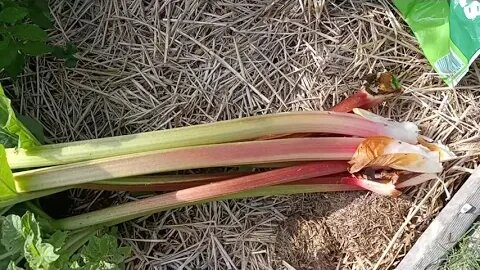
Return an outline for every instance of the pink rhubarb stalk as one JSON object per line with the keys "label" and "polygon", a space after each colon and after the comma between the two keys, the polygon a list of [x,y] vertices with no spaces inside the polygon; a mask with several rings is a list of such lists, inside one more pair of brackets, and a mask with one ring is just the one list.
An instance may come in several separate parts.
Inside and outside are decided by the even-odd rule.
{"label": "pink rhubarb stalk", "polygon": [[309,138],[285,139],[266,141],[256,141],[210,145],[155,151],[75,163],[15,173],[14,178],[17,192],[27,192],[92,182],[109,179],[181,170],[200,168],[219,167],[268,163],[278,163],[294,161],[343,160],[349,160],[359,145],[364,139],[360,138],[338,137],[324,138]]}
{"label": "pink rhubarb stalk", "polygon": [[72,230],[101,224],[108,225],[112,225],[158,212],[174,208],[198,203],[230,195],[241,192],[274,185],[327,175],[343,172],[347,169],[347,164],[343,161],[324,161],[304,164],[241,177],[191,188],[185,189],[127,203],[88,213],[57,220],[54,224],[58,229],[67,230]]}
{"label": "pink rhubarb stalk", "polygon": [[[438,177],[434,174],[419,174],[403,173],[399,174],[395,173],[389,173],[385,176],[380,173],[379,180],[368,180],[365,176],[346,173],[335,174],[280,184],[280,185],[259,188],[252,191],[244,192],[229,196],[227,198],[243,198],[247,197],[302,193],[366,190],[385,195],[396,196],[401,193],[397,189],[404,188],[420,184]],[[183,189],[195,187],[206,184],[254,174],[255,173],[214,173],[216,174],[186,175],[167,175],[139,177],[134,177],[122,179],[114,179],[79,185],[80,188],[115,191],[130,191],[159,192],[175,191]],[[397,177],[388,177],[389,174]]]}
{"label": "pink rhubarb stalk", "polygon": [[386,99],[386,95],[381,95],[375,96],[369,93],[365,89],[360,89],[352,95],[347,98],[330,109],[331,111],[342,112],[351,112],[355,108],[369,109],[381,103]]}
{"label": "pink rhubarb stalk", "polygon": [[398,125],[387,123],[379,123],[348,113],[322,112],[291,112],[268,115],[256,116],[199,125],[138,134],[50,145],[45,145],[27,149],[6,149],[8,163],[11,169],[24,168],[31,168],[69,163],[144,152],[149,151],[204,145],[253,140],[260,137],[278,134],[301,133],[321,133],[363,137],[379,135],[390,136],[407,142],[416,143],[418,135],[416,131],[406,130]]}

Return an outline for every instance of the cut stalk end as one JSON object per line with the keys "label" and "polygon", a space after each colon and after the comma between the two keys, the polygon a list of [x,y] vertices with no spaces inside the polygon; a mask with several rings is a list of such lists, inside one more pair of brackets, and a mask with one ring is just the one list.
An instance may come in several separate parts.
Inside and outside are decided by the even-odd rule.
{"label": "cut stalk end", "polygon": [[350,185],[357,186],[381,195],[396,197],[400,196],[401,192],[395,188],[395,186],[391,181],[384,182],[372,181],[362,177],[352,175],[352,176],[342,178],[342,183]]}

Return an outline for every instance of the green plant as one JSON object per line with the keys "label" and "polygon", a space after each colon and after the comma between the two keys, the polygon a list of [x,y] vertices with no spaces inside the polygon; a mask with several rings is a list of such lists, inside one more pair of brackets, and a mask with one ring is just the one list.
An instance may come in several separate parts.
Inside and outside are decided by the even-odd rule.
{"label": "green plant", "polygon": [[51,230],[48,225],[49,218],[37,219],[33,213],[28,211],[21,216],[14,214],[0,217],[0,231],[1,235],[0,252],[0,269],[15,270],[66,270],[70,269],[81,270],[110,270],[121,269],[123,263],[131,252],[129,247],[119,247],[117,238],[114,229],[101,236],[96,236],[98,229],[95,228],[84,230],[68,232],[57,230]]}
{"label": "green plant", "polygon": [[50,15],[50,11],[46,0],[0,0],[0,70],[4,70],[9,77],[15,78],[23,71],[27,59],[32,56],[38,56],[50,54],[58,58],[65,59],[65,66],[72,67],[76,65],[76,59],[74,56],[76,49],[72,44],[68,44],[64,47],[50,45],[47,41],[48,37],[46,30],[52,28],[53,24]]}
{"label": "green plant", "polygon": [[457,245],[450,253],[447,257],[445,263],[438,269],[443,270],[475,270],[480,269],[480,223],[478,222],[473,224],[471,228],[466,232],[463,238]]}

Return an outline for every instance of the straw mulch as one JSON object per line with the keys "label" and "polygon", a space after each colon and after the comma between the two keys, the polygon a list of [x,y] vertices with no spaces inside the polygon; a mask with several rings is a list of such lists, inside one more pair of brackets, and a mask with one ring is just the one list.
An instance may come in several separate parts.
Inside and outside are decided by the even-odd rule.
{"label": "straw mulch", "polygon": [[[61,61],[41,57],[32,62],[28,71],[17,84],[6,88],[20,111],[36,118],[45,126],[46,135],[51,142],[71,141],[177,127],[281,111],[324,110],[359,88],[361,78],[369,72],[386,69],[398,73],[406,93],[374,109],[376,113],[393,119],[413,121],[421,127],[422,133],[449,145],[460,156],[446,165],[446,170],[438,180],[407,190],[401,199],[382,198],[364,193],[282,196],[215,202],[173,210],[119,225],[124,243],[134,246],[134,254],[128,264],[128,269],[304,269],[334,265],[340,269],[386,269],[398,262],[429,222],[441,208],[444,200],[467,176],[479,151],[480,100],[479,96],[480,72],[475,63],[470,73],[455,90],[448,89],[437,77],[423,56],[413,35],[388,1],[326,1],[320,0],[280,1],[268,0],[236,1],[155,1],[121,0],[116,1],[54,0],[51,4],[57,28],[50,34],[59,45],[69,41],[79,45],[78,66],[72,69],[65,68]],[[116,202],[138,199],[138,194],[77,191],[70,193],[76,199],[76,212],[98,207],[106,197]]]}

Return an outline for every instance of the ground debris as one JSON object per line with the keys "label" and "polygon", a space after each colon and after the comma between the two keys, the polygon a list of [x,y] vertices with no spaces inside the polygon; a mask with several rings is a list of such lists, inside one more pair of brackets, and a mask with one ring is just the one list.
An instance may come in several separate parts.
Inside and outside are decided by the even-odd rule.
{"label": "ground debris", "polygon": [[[280,227],[282,228],[277,237],[277,249],[281,258],[299,269],[334,269],[337,265],[354,263],[364,265],[371,265],[378,260],[400,226],[412,204],[408,199],[401,197],[395,199],[374,194],[360,193],[343,194],[339,193],[326,196],[319,196],[315,211],[305,215],[298,213],[289,217]],[[391,262],[391,258],[386,258],[385,263]],[[284,248],[287,245],[289,249]]]}

